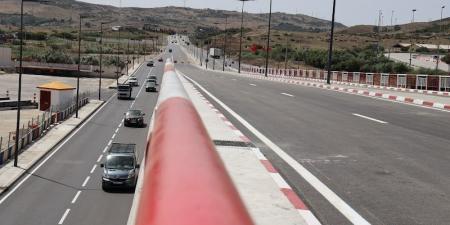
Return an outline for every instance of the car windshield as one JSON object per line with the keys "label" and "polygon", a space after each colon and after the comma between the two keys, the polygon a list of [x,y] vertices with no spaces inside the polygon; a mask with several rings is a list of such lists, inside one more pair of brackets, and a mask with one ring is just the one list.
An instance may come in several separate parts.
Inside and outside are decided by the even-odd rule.
{"label": "car windshield", "polygon": [[128,169],[133,169],[134,167],[134,158],[131,156],[111,155],[107,157],[106,166],[107,169],[116,169],[121,170]]}
{"label": "car windshield", "polygon": [[149,79],[157,79],[156,76],[149,76]]}
{"label": "car windshield", "polygon": [[141,111],[139,110],[129,110],[127,113],[128,115],[133,116],[137,116],[141,115]]}
{"label": "car windshield", "polygon": [[124,86],[125,85],[123,85],[122,86],[118,86],[118,90],[128,90],[131,88],[127,85]]}

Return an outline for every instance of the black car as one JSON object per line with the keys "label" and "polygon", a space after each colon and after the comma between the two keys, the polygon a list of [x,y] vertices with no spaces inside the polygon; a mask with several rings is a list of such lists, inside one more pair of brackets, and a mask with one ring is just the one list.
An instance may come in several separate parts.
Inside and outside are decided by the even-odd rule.
{"label": "black car", "polygon": [[144,120],[145,112],[144,114],[141,110],[131,109],[133,110],[129,110],[126,114],[125,112],[124,125],[127,127],[133,126],[142,127],[144,126]]}
{"label": "black car", "polygon": [[159,62],[163,62],[163,58],[159,58],[158,60]]}
{"label": "black car", "polygon": [[169,49],[169,53],[172,53],[172,49]]}
{"label": "black car", "polygon": [[147,81],[145,87],[146,92],[155,92],[157,91],[155,82],[153,81]]}
{"label": "black car", "polygon": [[153,61],[149,61],[147,64],[147,66],[152,67],[154,66],[154,62]]}

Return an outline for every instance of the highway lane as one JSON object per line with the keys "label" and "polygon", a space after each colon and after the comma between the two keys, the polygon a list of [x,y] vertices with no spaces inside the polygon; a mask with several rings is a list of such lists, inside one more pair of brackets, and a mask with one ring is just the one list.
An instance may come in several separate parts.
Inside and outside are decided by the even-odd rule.
{"label": "highway lane", "polygon": [[[146,114],[146,123],[150,123],[150,118],[157,100],[157,93],[147,93],[143,89],[135,101],[117,100],[115,97],[97,114],[51,158],[28,180],[13,193],[0,207],[0,224],[5,225],[22,225],[75,224],[79,225],[110,224],[122,225],[126,223],[133,198],[133,193],[129,192],[107,193],[101,189],[101,175],[102,169],[98,166],[103,160],[103,151],[111,139],[115,142],[123,142],[136,143],[141,160],[146,142],[148,130],[148,126],[144,128],[126,128],[122,126],[116,131],[123,117],[123,113],[127,111],[130,107],[142,109]],[[141,85],[150,71],[161,79],[163,68],[163,63],[159,63],[152,69],[144,65],[136,73]],[[141,86],[132,90],[135,97],[139,92]]]}
{"label": "highway lane", "polygon": [[[293,157],[335,192],[369,222],[376,224],[448,224],[450,220],[450,181],[449,176],[450,114],[445,112],[319,89],[227,75],[203,70],[187,65],[179,65],[178,69],[199,83],[239,114]],[[307,201],[321,220],[326,224],[348,224],[349,222],[294,171],[247,131],[246,134],[259,145],[293,186]],[[178,48],[175,52],[176,58],[185,60]]]}

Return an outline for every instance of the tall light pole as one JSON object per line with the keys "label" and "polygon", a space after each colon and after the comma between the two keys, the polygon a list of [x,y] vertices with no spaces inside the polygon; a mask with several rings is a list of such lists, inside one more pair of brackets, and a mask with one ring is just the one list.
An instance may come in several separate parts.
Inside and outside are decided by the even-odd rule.
{"label": "tall light pole", "polygon": [[79,23],[78,42],[78,63],[77,80],[77,84],[76,103],[76,113],[75,117],[78,118],[79,104],[79,91],[80,85],[81,67],[81,40],[82,24],[82,20],[84,17],[80,13],[79,18]]}
{"label": "tall light pole", "polygon": [[227,38],[228,34],[227,30],[228,24],[228,17],[226,14],[225,19],[225,32],[224,39],[223,56],[223,71],[225,71],[226,60],[226,56],[227,42]]}
{"label": "tall light pole", "polygon": [[285,73],[287,69],[288,59],[288,35],[286,32],[285,36],[286,38],[285,42],[286,40],[285,45]]}
{"label": "tall light pole", "polygon": [[112,27],[113,32],[114,31],[118,31],[117,49],[116,64],[116,84],[119,85],[119,80],[118,82],[119,76],[120,72],[121,74],[120,65],[120,43],[121,41],[120,36],[120,32],[121,26],[116,26]]}
{"label": "tall light pole", "polygon": [[332,20],[331,26],[330,39],[329,47],[328,60],[327,71],[328,69],[327,80],[327,84],[330,84],[331,76],[332,55],[333,48],[334,34],[335,16],[336,0],[333,0]]}
{"label": "tall light pole", "polygon": [[244,13],[244,6],[246,1],[252,1],[250,0],[237,0],[242,2],[242,6],[241,19],[240,38],[240,42],[239,53],[239,58],[238,73],[242,72],[241,71],[241,67],[242,53],[242,46],[243,30]]}
{"label": "tall light pole", "polygon": [[[440,36],[436,35],[438,38],[437,54],[436,61],[436,70],[437,72],[439,68],[440,54],[440,44],[439,37]],[[438,33],[442,33],[442,29],[443,15],[443,11],[445,7],[445,5],[441,7],[441,12],[440,23],[441,21],[440,26],[440,32]]]}
{"label": "tall light pole", "polygon": [[102,66],[103,48],[103,25],[106,23],[102,22],[100,24],[100,48],[99,65],[99,86],[98,95],[98,99],[101,100],[101,91],[102,73]]}
{"label": "tall light pole", "polygon": [[269,60],[270,42],[271,25],[272,9],[272,0],[270,0],[270,6],[269,17],[268,30],[267,37],[266,54],[265,72],[265,77],[269,76],[268,75]]}
{"label": "tall light pole", "polygon": [[[409,66],[412,66],[412,51],[413,43],[412,36],[410,40],[409,54],[410,58],[409,56]],[[417,9],[412,9],[412,19],[411,24],[413,27],[415,16],[415,11],[416,13]]]}

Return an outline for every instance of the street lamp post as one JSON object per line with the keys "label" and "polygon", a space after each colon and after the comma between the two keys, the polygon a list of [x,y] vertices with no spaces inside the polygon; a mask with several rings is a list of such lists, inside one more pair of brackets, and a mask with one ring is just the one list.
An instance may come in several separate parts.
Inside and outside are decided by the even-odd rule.
{"label": "street lamp post", "polygon": [[[412,51],[413,43],[412,43],[413,41],[411,36],[410,40],[409,55],[410,56],[409,59],[409,66],[412,66]],[[411,25],[413,26],[414,21],[415,17],[415,12],[418,10],[416,9],[412,9],[412,18]]]}
{"label": "street lamp post", "polygon": [[[440,54],[440,43],[438,35],[436,35],[438,38],[437,54],[436,61],[436,70],[437,72],[439,68]],[[443,32],[442,31],[443,14],[443,11],[445,7],[445,5],[441,7],[441,12],[440,23],[441,21],[440,27],[440,31],[439,33]]]}
{"label": "street lamp post", "polygon": [[250,0],[237,0],[242,2],[242,6],[241,19],[240,38],[239,55],[238,59],[239,63],[238,68],[238,73],[241,73],[241,66],[242,52],[242,48],[243,30],[244,12],[244,6],[246,1],[252,1]]}
{"label": "street lamp post", "polygon": [[106,23],[102,22],[101,21],[100,28],[100,49],[99,66],[99,86],[98,95],[98,99],[101,100],[101,91],[102,73],[102,66],[103,48],[103,25]]}
{"label": "street lamp post", "polygon": [[333,1],[332,20],[330,36],[329,50],[328,55],[328,59],[327,72],[328,70],[327,79],[327,84],[330,84],[331,76],[332,55],[333,48],[334,34],[335,16],[336,0],[333,0]]}
{"label": "street lamp post", "polygon": [[269,19],[268,30],[267,37],[266,54],[265,72],[265,77],[269,76],[268,75],[269,60],[270,42],[271,23],[272,11],[272,0],[270,0],[270,4]]}
{"label": "street lamp post", "polygon": [[286,40],[285,47],[285,73],[287,69],[288,59],[288,35],[286,32],[285,37],[286,35],[286,39],[285,42]]}
{"label": "street lamp post", "polygon": [[82,23],[82,19],[84,18],[80,13],[79,20],[79,24],[78,43],[78,67],[77,80],[77,84],[76,103],[76,113],[75,117],[78,118],[79,104],[79,91],[80,85],[81,67],[81,39]]}
{"label": "street lamp post", "polygon": [[227,42],[227,38],[228,34],[227,30],[228,24],[228,17],[226,14],[225,19],[225,30],[224,39],[223,56],[223,71],[225,71],[226,60],[226,56]]}

